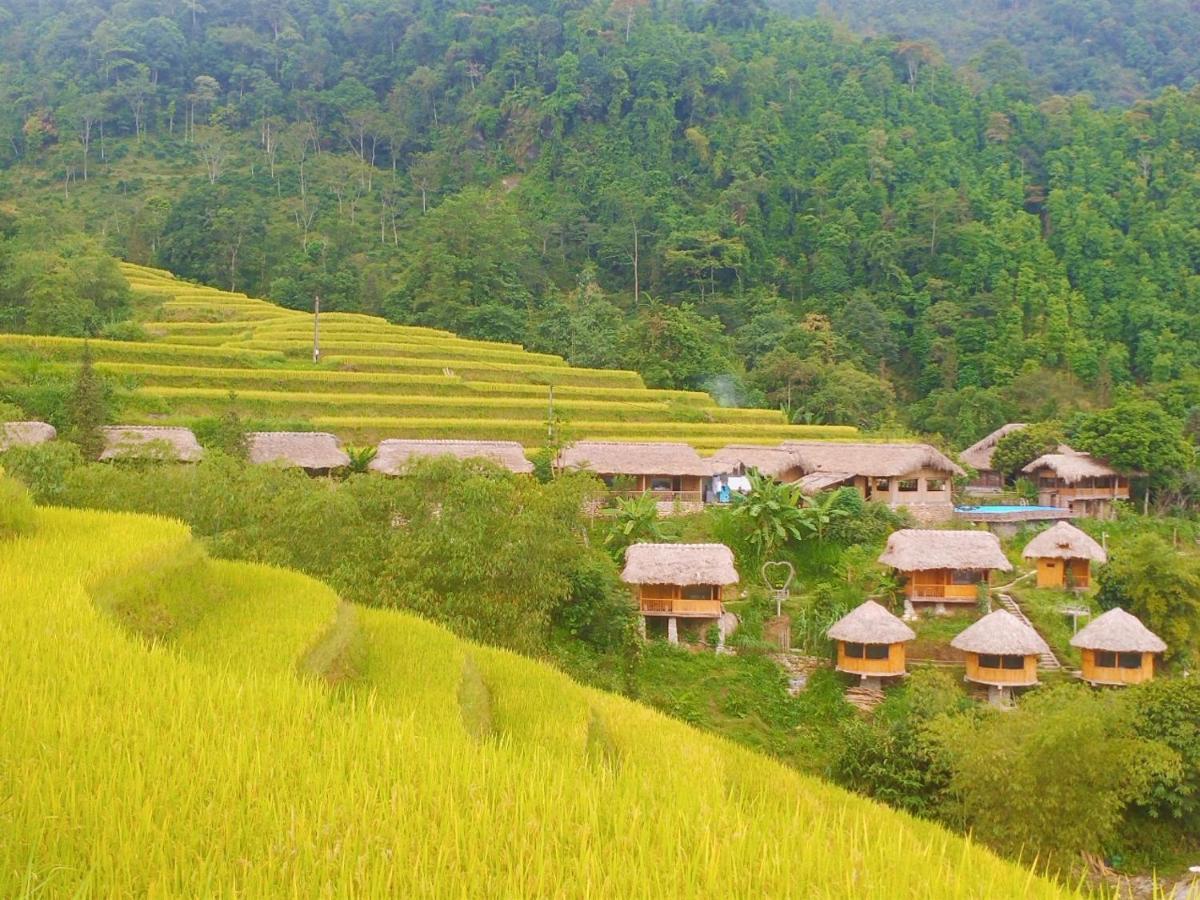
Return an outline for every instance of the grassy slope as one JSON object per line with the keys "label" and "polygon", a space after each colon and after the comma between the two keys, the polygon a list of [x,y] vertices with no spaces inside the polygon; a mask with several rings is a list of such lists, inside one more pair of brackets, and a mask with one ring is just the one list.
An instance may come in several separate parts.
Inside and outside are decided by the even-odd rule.
{"label": "grassy slope", "polygon": [[[364,649],[357,684],[335,692],[304,669],[338,670],[336,599],[325,587],[286,572],[203,560],[180,525],[144,517],[46,509],[36,536],[5,547],[0,557],[0,680],[0,895],[96,895],[545,895],[1059,896],[1060,890],[928,823],[907,819],[622,699],[589,690],[530,660],[462,642],[417,618],[384,611],[362,611],[356,623]],[[105,609],[156,638],[147,642],[119,625]]]}
{"label": "grassy slope", "polygon": [[[312,316],[241,295],[179,281],[166,272],[123,263],[151,339],[139,342],[92,341],[99,367],[129,391],[122,417],[131,422],[189,423],[233,407],[257,424],[307,422],[361,445],[392,437],[513,439],[532,447],[544,441],[550,386],[555,387],[554,408],[573,438],[682,440],[708,451],[732,442],[774,443],[784,439],[853,437],[853,428],[789,425],[777,410],[720,408],[706,393],[647,389],[635,372],[578,368],[553,355],[528,352],[515,344],[467,340],[436,329],[393,325],[378,317],[333,312],[321,316],[322,363],[312,363]],[[18,376],[23,358],[32,354],[51,367],[69,368],[80,356],[79,340],[0,334],[0,377],[6,368]]]}

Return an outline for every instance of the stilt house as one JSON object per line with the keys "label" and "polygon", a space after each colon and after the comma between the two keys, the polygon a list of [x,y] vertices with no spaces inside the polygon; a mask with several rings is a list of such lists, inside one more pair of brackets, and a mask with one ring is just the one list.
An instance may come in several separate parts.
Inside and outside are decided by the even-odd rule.
{"label": "stilt house", "polygon": [[630,546],[626,552],[622,580],[634,587],[644,624],[649,627],[665,620],[668,638],[672,643],[678,640],[680,623],[685,623],[694,630],[719,625],[724,611],[723,602],[726,590],[739,581],[732,552],[724,544],[683,544],[641,543]]}
{"label": "stilt house", "polygon": [[1000,440],[1008,435],[1027,427],[1025,423],[1009,423],[992,432],[958,454],[959,460],[976,472],[973,480],[968,483],[967,490],[976,494],[1000,492],[1004,487],[1004,474],[992,467],[992,456]]}
{"label": "stilt house", "polygon": [[703,482],[710,476],[711,466],[689,444],[666,442],[625,442],[581,441],[563,449],[557,465],[561,468],[590,471],[595,474],[617,495],[642,494],[649,493],[661,502],[700,503],[703,499]]}
{"label": "stilt house", "polygon": [[860,676],[864,684],[874,684],[882,678],[898,677],[906,674],[905,644],[916,637],[915,633],[901,620],[875,601],[867,600],[837,621],[827,632],[828,637],[837,643],[837,671]]}
{"label": "stilt house", "polygon": [[1108,519],[1113,513],[1113,504],[1119,500],[1128,500],[1130,496],[1129,477],[1088,454],[1072,451],[1065,447],[1056,453],[1043,455],[1023,468],[1022,472],[1033,479],[1037,487],[1039,504],[1067,509],[1079,515]]}
{"label": "stilt house", "polygon": [[805,462],[805,475],[798,481],[806,493],[846,486],[854,487],[865,500],[905,508],[922,521],[934,522],[948,520],[953,514],[952,485],[954,476],[965,474],[959,466],[935,448],[926,444],[866,443],[801,441],[785,443],[781,446],[797,451]]}
{"label": "stilt house", "polygon": [[1094,685],[1134,685],[1154,678],[1155,658],[1167,650],[1165,642],[1142,624],[1139,619],[1118,607],[1103,613],[1078,632],[1070,643],[1081,650],[1083,679]]}
{"label": "stilt house", "polygon": [[986,615],[952,639],[951,646],[966,653],[966,681],[988,686],[990,701],[1004,706],[1011,698],[1011,689],[1021,687],[1030,687],[1038,684],[1038,662],[1041,655],[1049,652],[1048,646],[1035,630],[1006,610],[1000,609]]}
{"label": "stilt house", "polygon": [[1053,525],[1031,540],[1023,550],[1024,559],[1037,561],[1037,587],[1042,588],[1071,589],[1085,589],[1090,586],[1091,566],[1093,562],[1102,564],[1107,561],[1107,555],[1102,546],[1084,532],[1068,522],[1062,521]]}
{"label": "stilt house", "polygon": [[1012,571],[1012,566],[1002,551],[999,540],[993,533],[983,531],[905,529],[892,533],[878,561],[896,570],[903,577],[905,594],[910,603],[957,604],[973,605],[978,601],[980,585],[989,586],[993,571]]}

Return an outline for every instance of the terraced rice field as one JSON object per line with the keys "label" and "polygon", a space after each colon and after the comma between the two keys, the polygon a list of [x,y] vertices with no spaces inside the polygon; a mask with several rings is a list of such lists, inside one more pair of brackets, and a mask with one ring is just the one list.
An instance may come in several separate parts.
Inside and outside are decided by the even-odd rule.
{"label": "terraced rice field", "polygon": [[[151,341],[90,341],[99,369],[126,386],[128,397],[121,419],[130,423],[189,424],[232,407],[257,427],[302,423],[337,433],[344,441],[364,445],[390,437],[511,439],[532,448],[544,441],[553,388],[553,410],[572,439],[685,440],[705,452],[730,443],[774,443],[788,439],[853,437],[853,428],[789,425],[779,411],[721,408],[706,393],[647,389],[635,372],[571,367],[559,356],[529,352],[514,343],[468,340],[437,329],[393,325],[380,318],[359,314],[323,313],[320,320],[322,361],[313,363],[313,316],[264,301],[184,282],[163,271],[126,263],[121,266],[139,299]],[[0,334],[0,368],[32,356],[51,368],[73,366],[81,351],[80,340]]]}
{"label": "terraced rice field", "polygon": [[509,653],[470,644],[427,622],[395,611],[349,608],[323,585],[288,571],[207,559],[181,524],[151,517],[49,509],[39,511],[35,534],[2,545],[0,571],[0,897],[604,896],[627,897],[1063,897],[1076,895],[933,825],[839,790],[626,700],[582,687],[551,668]]}

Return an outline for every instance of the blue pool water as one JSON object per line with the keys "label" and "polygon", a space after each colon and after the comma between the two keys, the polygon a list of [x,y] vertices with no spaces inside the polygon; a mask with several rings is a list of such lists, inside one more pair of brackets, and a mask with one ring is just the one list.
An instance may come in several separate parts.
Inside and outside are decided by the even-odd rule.
{"label": "blue pool water", "polygon": [[1008,505],[986,505],[970,507],[958,507],[955,511],[966,514],[1002,514],[1016,512],[1061,512],[1059,508],[1055,507],[1030,505],[1026,506]]}

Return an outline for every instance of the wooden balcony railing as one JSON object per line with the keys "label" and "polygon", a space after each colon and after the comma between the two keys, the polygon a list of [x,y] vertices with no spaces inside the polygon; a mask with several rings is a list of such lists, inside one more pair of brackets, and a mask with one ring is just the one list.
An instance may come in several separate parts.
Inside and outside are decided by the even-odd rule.
{"label": "wooden balcony railing", "polygon": [[641,603],[641,610],[643,614],[660,615],[707,617],[719,617],[722,612],[722,603],[718,600],[660,599],[650,599],[642,598]]}
{"label": "wooden balcony railing", "polygon": [[978,589],[976,585],[910,585],[908,593],[911,600],[920,601],[973,602],[977,599],[977,593]]}
{"label": "wooden balcony railing", "polygon": [[1128,487],[1086,487],[1070,488],[1065,487],[1054,489],[1063,500],[1116,499],[1129,499],[1130,494]]}

